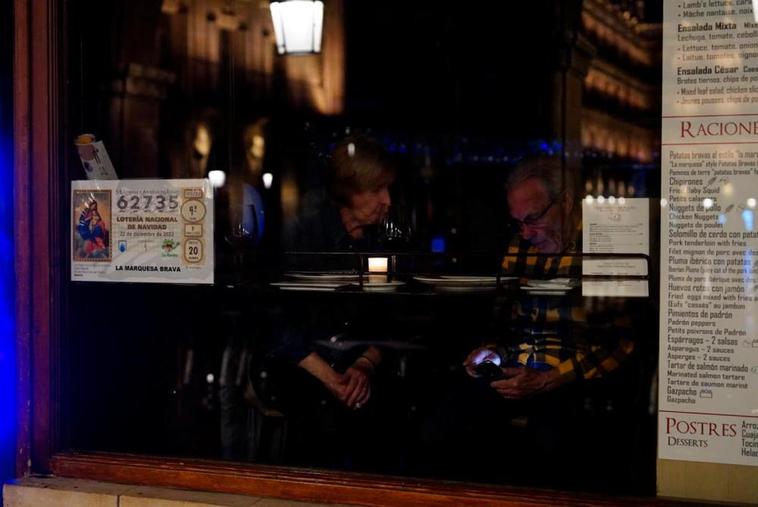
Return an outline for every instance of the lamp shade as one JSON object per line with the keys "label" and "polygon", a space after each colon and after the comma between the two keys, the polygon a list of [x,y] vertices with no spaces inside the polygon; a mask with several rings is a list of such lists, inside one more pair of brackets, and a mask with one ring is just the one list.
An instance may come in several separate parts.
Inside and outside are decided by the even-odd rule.
{"label": "lamp shade", "polygon": [[319,0],[279,0],[270,2],[270,6],[278,54],[308,54],[320,52],[323,23],[323,2]]}

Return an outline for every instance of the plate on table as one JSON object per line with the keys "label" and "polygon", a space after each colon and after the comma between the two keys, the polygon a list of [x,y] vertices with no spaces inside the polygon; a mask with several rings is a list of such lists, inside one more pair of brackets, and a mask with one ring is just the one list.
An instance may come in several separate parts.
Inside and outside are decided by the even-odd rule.
{"label": "plate on table", "polygon": [[445,281],[455,282],[467,284],[476,284],[480,283],[485,284],[490,283],[494,283],[498,280],[496,276],[482,276],[460,275],[439,275],[438,279]]}
{"label": "plate on table", "polygon": [[554,278],[556,279],[542,280],[529,280],[526,285],[520,287],[521,289],[532,295],[548,295],[557,296],[564,295],[567,293],[578,284],[578,280],[567,278]]}
{"label": "plate on table", "polygon": [[405,284],[405,282],[399,281],[377,282],[371,282],[365,281],[363,285],[363,290],[371,292],[386,292],[393,291],[399,287]]}
{"label": "plate on table", "polygon": [[[497,285],[497,277],[493,276],[438,275],[440,276],[414,276],[413,278],[420,283],[431,286],[438,290],[449,291],[471,291],[494,290]],[[501,282],[505,282],[515,280],[515,277],[500,277]]]}
{"label": "plate on table", "polygon": [[284,276],[291,279],[299,281],[330,282],[344,282],[348,283],[357,282],[359,279],[359,275],[354,272],[322,273],[289,272],[284,274]]}
{"label": "plate on table", "polygon": [[339,281],[328,282],[330,281],[310,281],[304,280],[302,281],[291,281],[274,282],[270,283],[271,286],[279,288],[280,290],[295,291],[332,291],[349,284]]}
{"label": "plate on table", "polygon": [[539,280],[534,279],[527,282],[526,288],[531,289],[535,289],[554,290],[558,289],[563,290],[568,290],[576,286],[579,280],[568,278],[553,278],[555,279]]}
{"label": "plate on table", "polygon": [[525,291],[531,295],[540,295],[561,296],[565,295],[569,292],[570,288],[562,289],[554,289],[538,288],[522,286],[521,289]]}

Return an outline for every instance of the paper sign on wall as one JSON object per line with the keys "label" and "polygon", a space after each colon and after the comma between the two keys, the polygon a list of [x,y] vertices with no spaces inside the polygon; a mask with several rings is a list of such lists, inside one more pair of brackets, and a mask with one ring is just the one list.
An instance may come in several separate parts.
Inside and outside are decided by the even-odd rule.
{"label": "paper sign on wall", "polygon": [[179,283],[212,284],[214,272],[213,237],[213,192],[207,179],[181,180],[131,180],[73,181],[71,193],[71,280],[76,281]]}
{"label": "paper sign on wall", "polygon": [[[649,255],[650,235],[649,200],[645,198],[623,198],[603,201],[583,199],[582,204],[582,219],[583,249],[584,253],[609,254],[640,254]],[[647,261],[643,258],[620,258],[592,259],[588,258],[583,260],[582,268],[584,275],[633,276],[648,276]]]}

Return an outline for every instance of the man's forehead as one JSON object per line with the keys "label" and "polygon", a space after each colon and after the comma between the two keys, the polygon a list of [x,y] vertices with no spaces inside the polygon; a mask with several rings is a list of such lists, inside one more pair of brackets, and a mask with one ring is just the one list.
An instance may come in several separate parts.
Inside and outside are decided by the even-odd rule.
{"label": "man's forehead", "polygon": [[513,186],[509,191],[507,197],[509,204],[544,201],[549,198],[549,196],[546,185],[541,179],[534,177],[525,180]]}

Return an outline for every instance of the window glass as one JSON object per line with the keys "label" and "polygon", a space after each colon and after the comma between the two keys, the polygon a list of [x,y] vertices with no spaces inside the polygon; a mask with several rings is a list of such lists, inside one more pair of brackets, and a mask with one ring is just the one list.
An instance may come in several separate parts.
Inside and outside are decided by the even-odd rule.
{"label": "window glass", "polygon": [[[66,282],[62,376],[63,448],[169,455],[492,483],[654,494],[657,201],[660,198],[660,2],[470,2],[451,8],[438,2],[279,2],[278,6],[241,0],[139,0],[95,3],[72,0],[66,4],[65,181],[86,180],[82,145],[101,140],[118,179],[210,179],[213,219],[214,284],[137,283],[136,281]],[[78,215],[66,208],[78,255],[99,261],[97,252],[118,252],[117,223],[90,205]],[[605,205],[632,208],[646,216],[636,246],[620,246],[611,235],[593,234],[588,241],[582,219],[584,208]],[[285,54],[287,42],[277,43],[278,32],[288,33],[284,18],[299,3],[324,24],[289,39],[299,54]],[[588,272],[587,260],[619,267],[615,254],[638,254],[632,270]],[[302,44],[318,39],[320,52],[305,52]],[[69,243],[59,255],[72,259]]]}

